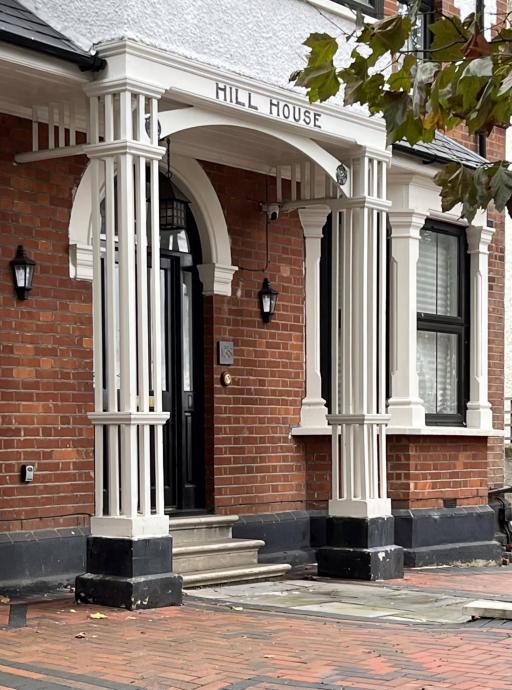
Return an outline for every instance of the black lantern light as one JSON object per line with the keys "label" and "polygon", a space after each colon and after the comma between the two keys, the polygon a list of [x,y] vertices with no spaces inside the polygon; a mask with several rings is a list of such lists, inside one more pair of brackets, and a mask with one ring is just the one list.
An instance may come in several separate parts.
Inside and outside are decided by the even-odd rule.
{"label": "black lantern light", "polygon": [[35,265],[36,265],[34,261],[27,257],[26,253],[22,245],[18,245],[15,257],[10,263],[12,268],[14,285],[18,299],[23,300],[27,299],[29,293],[32,287],[32,283]]}
{"label": "black lantern light", "polygon": [[172,183],[172,174],[170,168],[170,143],[167,138],[167,177],[169,183],[167,193],[160,196],[160,232],[172,232],[186,230],[186,216],[188,201],[177,197],[174,185]]}
{"label": "black lantern light", "polygon": [[270,322],[275,313],[277,300],[279,293],[274,289],[272,287],[269,280],[266,277],[263,282],[262,288],[259,292],[259,297],[261,313],[263,321],[266,323]]}

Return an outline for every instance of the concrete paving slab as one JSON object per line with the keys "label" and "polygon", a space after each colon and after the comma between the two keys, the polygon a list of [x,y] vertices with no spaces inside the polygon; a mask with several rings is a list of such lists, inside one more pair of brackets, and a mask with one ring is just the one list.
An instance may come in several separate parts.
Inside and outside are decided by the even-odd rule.
{"label": "concrete paving slab", "polygon": [[323,604],[300,606],[294,606],[293,609],[297,611],[308,611],[333,614],[338,614],[346,616],[352,616],[368,618],[379,618],[391,615],[399,615],[401,611],[392,609],[378,609],[368,606],[331,601]]}
{"label": "concrete paving slab", "polygon": [[193,595],[201,598],[225,601],[238,606],[251,606],[292,610],[319,614],[355,617],[361,618],[424,623],[460,623],[471,620],[471,615],[464,607],[471,601],[469,597],[446,595],[436,592],[419,592],[415,590],[408,590],[403,587],[360,583],[315,581],[308,579],[250,583],[238,585],[219,585],[214,587],[194,590]]}

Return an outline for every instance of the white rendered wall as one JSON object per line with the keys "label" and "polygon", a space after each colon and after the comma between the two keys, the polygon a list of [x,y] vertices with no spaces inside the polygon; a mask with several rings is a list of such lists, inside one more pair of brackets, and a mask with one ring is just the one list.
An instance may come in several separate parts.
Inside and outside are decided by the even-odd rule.
{"label": "white rendered wall", "polygon": [[[22,0],[23,4],[84,49],[89,50],[96,44],[113,39],[130,38],[168,52],[281,87],[287,87],[289,74],[303,65],[306,48],[301,45],[310,32],[325,32],[339,37],[341,47],[340,58],[348,57],[350,49],[344,40],[344,32],[353,30],[352,14],[341,6],[328,0],[259,0],[249,3],[238,0],[101,0]],[[326,11],[326,7],[332,6],[333,12]]]}

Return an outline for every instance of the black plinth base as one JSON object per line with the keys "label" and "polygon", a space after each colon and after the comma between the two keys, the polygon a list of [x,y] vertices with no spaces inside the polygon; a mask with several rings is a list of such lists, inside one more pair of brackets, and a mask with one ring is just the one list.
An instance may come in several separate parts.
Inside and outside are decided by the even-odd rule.
{"label": "black plinth base", "polygon": [[395,525],[395,542],[404,548],[404,558],[406,567],[420,567],[441,565],[480,564],[492,564],[500,562],[502,549],[495,539],[495,513],[489,505],[463,507],[422,509],[402,509],[394,511]]}
{"label": "black plinth base", "polygon": [[172,538],[166,536],[157,538],[127,539],[96,537],[89,537],[87,545],[87,573],[77,576],[75,586],[75,597],[78,602],[125,608],[131,610],[182,604],[182,578],[172,572]]}
{"label": "black plinth base", "polygon": [[318,575],[323,576],[347,579],[370,580],[393,579],[403,577],[403,549],[393,543],[394,525],[392,516],[373,518],[347,518],[335,517],[327,519],[327,545],[317,550]]}
{"label": "black plinth base", "polygon": [[182,578],[176,574],[158,575],[150,575],[128,578],[87,573],[76,578],[75,589],[75,597],[77,602],[121,608],[125,608],[129,610],[156,608],[182,604]]}

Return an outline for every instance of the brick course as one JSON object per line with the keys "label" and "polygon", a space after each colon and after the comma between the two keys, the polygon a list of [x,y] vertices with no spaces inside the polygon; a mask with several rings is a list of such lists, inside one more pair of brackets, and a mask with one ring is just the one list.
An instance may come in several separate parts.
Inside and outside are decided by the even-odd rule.
{"label": "brick course", "polygon": [[[93,473],[92,428],[85,414],[92,409],[92,366],[91,295],[90,284],[69,279],[67,228],[73,193],[85,166],[84,157],[19,165],[13,164],[13,153],[31,149],[31,122],[0,114],[0,255],[2,262],[0,277],[0,503],[0,530],[29,530],[52,526],[73,526],[87,523],[87,516],[93,509]],[[37,262],[32,293],[27,301],[18,301],[14,293],[9,265],[18,244],[23,244],[31,258]],[[35,464],[36,473],[35,483],[25,485],[20,482],[20,466],[24,463]],[[70,515],[60,519],[52,515]]]}

